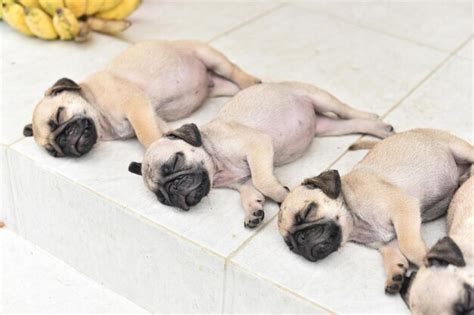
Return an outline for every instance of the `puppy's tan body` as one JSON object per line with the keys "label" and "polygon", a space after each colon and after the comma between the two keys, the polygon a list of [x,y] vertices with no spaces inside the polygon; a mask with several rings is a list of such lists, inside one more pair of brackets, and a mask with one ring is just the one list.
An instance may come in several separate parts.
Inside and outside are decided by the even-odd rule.
{"label": "puppy's tan body", "polygon": [[[202,138],[202,148],[199,143],[191,145],[183,141],[174,141],[165,137],[154,143],[146,152],[142,168],[146,185],[154,192],[158,191],[163,178],[161,169],[167,160],[178,152],[183,152],[187,169],[203,165],[213,187],[229,187],[240,191],[246,215],[245,226],[256,227],[263,219],[263,209],[264,195],[280,203],[285,198],[287,191],[280,183],[273,173],[273,165],[281,165],[297,159],[306,151],[315,136],[341,135],[351,133],[366,133],[382,138],[393,134],[393,128],[377,119],[376,115],[356,110],[342,103],[328,93],[308,84],[292,82],[266,83],[251,87],[239,93],[225,105],[215,119],[202,127],[200,132],[196,126],[192,132],[173,131],[173,138]],[[182,198],[178,206],[188,208]]]}
{"label": "puppy's tan body", "polygon": [[470,177],[457,191],[448,209],[447,224],[449,237],[440,240],[429,252],[423,265],[416,274],[411,276],[404,298],[413,313],[417,315],[440,314],[472,314],[474,310],[474,177]]}
{"label": "puppy's tan body", "polygon": [[60,121],[54,122],[60,124],[78,117],[90,117],[95,124],[99,140],[127,139],[136,135],[145,148],[169,129],[164,121],[171,121],[185,117],[201,106],[206,98],[221,95],[233,95],[241,89],[256,84],[259,80],[245,73],[232,63],[223,55],[206,44],[192,41],[147,41],[133,45],[115,58],[102,70],[90,76],[82,83],[78,85],[69,80],[69,85],[53,87],[47,92],[45,97],[36,107],[33,118],[33,134],[37,142],[43,146],[50,146],[61,152],[55,140],[55,136],[51,129],[50,122],[55,120],[58,108],[64,108],[60,115]]}
{"label": "puppy's tan body", "polygon": [[[285,239],[291,239],[298,226],[306,223],[296,222],[301,213],[311,203],[315,209],[304,215],[304,222],[329,222],[340,229],[341,239],[330,250],[316,249],[307,252],[299,251],[302,255],[311,260],[323,258],[347,241],[352,241],[379,249],[383,255],[385,268],[388,276],[386,287],[387,292],[394,293],[400,290],[404,272],[408,265],[407,259],[420,267],[427,251],[420,232],[421,222],[432,220],[444,214],[449,203],[462,178],[468,174],[470,165],[474,162],[474,147],[468,143],[445,132],[428,129],[417,129],[392,136],[376,144],[363,160],[356,165],[351,172],[339,179],[339,175],[320,177],[324,174],[305,181],[306,185],[296,187],[288,196],[282,205],[279,223],[280,232]],[[312,241],[320,247],[318,238]],[[390,241],[397,237],[398,245]],[[334,241],[328,236],[328,244]],[[320,258],[314,253],[322,253]],[[328,192],[334,194],[331,199]]]}

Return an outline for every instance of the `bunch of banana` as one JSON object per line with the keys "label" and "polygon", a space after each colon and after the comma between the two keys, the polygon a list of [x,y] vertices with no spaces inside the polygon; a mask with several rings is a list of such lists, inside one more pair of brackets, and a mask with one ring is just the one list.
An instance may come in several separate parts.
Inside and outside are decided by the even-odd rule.
{"label": "bunch of banana", "polygon": [[13,28],[22,33],[28,36],[35,36],[42,39],[49,40],[61,39],[62,40],[68,40],[83,41],[87,39],[91,30],[114,35],[123,31],[131,25],[131,22],[125,20],[132,12],[138,8],[142,0],[0,0],[0,20],[2,19]]}

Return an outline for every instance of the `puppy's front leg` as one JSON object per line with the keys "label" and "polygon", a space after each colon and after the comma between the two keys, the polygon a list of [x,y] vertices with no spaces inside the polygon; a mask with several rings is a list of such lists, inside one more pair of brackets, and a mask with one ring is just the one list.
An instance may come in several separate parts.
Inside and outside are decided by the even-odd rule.
{"label": "puppy's front leg", "polygon": [[421,215],[419,203],[415,198],[394,188],[391,195],[392,200],[388,200],[391,204],[391,215],[399,245],[401,251],[408,260],[419,267],[423,264],[423,260],[427,253],[427,249],[421,235]]}
{"label": "puppy's front leg", "polygon": [[157,116],[147,98],[138,96],[131,99],[125,109],[126,116],[133,128],[138,139],[142,144],[146,148],[161,137],[166,132],[169,130],[167,123]]}
{"label": "puppy's front leg", "polygon": [[404,279],[405,274],[409,266],[407,259],[403,255],[399,249],[396,240],[391,243],[380,247],[379,250],[382,255],[386,276],[387,276],[385,284],[385,292],[389,294],[395,294],[399,292]]}
{"label": "puppy's front leg", "polygon": [[244,227],[253,228],[257,227],[262,221],[263,223],[265,213],[264,212],[263,206],[265,198],[253,185],[252,181],[250,180],[246,182],[246,183],[239,187],[242,205],[244,209],[245,213]]}
{"label": "puppy's front leg", "polygon": [[261,135],[258,140],[253,142],[248,149],[247,159],[249,166],[253,183],[256,188],[262,193],[277,202],[281,203],[286,198],[288,191],[277,179],[273,173],[273,165],[274,161],[273,156],[273,147],[271,138],[265,135]]}
{"label": "puppy's front leg", "polygon": [[374,136],[382,139],[394,134],[394,130],[392,126],[381,121],[376,120],[356,119],[350,119],[344,120],[334,119],[320,115],[318,115],[316,125],[316,136],[334,136],[358,133],[373,135]]}
{"label": "puppy's front leg", "polygon": [[197,44],[195,51],[198,58],[211,70],[220,76],[233,82],[238,85],[242,90],[248,87],[261,82],[262,81],[248,74],[242,70],[228,59],[222,53],[207,45],[203,44]]}

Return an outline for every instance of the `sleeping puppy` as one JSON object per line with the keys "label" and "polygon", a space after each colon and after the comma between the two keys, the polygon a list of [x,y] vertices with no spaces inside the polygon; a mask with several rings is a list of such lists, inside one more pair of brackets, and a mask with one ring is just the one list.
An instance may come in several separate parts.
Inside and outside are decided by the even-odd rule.
{"label": "sleeping puppy", "polygon": [[261,82],[235,66],[222,54],[206,44],[192,41],[147,41],[133,45],[115,58],[102,70],[91,75],[80,85],[69,79],[61,79],[45,92],[44,98],[39,102],[34,110],[32,123],[24,127],[24,136],[34,136],[36,142],[55,157],[70,156],[80,156],[90,151],[97,140],[110,140],[130,138],[136,135],[145,148],[169,130],[165,121],[173,121],[187,116],[200,107],[208,97],[233,95],[242,89]]}
{"label": "sleeping puppy", "polygon": [[291,251],[311,261],[316,261],[324,258],[341,247],[348,241],[359,243],[379,250],[383,257],[387,278],[385,291],[392,294],[399,292],[409,261],[416,265],[421,266],[427,250],[420,233],[421,223],[435,219],[444,214],[451,199],[460,182],[469,172],[469,168],[474,161],[474,146],[446,132],[429,129],[413,129],[390,137],[376,144],[372,143],[373,147],[361,162],[355,165],[351,171],[341,179],[336,170],[327,171],[315,177],[307,179],[290,193],[281,205],[278,222],[280,232]]}
{"label": "sleeping puppy", "polygon": [[405,280],[402,296],[413,313],[417,315],[430,314],[469,314],[474,315],[474,177],[470,177],[459,189],[454,196],[448,210],[447,223],[449,236],[442,239],[429,251],[424,261],[424,265],[415,273]]}
{"label": "sleeping puppy", "polygon": [[273,174],[273,167],[287,163],[301,156],[311,143],[315,136],[326,136],[359,133],[370,134],[383,139],[393,133],[393,127],[378,120],[376,115],[354,109],[342,103],[330,94],[311,85],[293,82],[261,84],[251,87],[240,92],[223,107],[215,119],[199,128],[193,124],[185,125],[153,143],[145,153],[143,164],[132,163],[129,168],[132,172],[143,175],[146,186],[155,194],[161,203],[186,210],[195,205],[209,193],[210,187],[224,187],[236,189],[240,192],[243,207],[245,211],[245,226],[251,228],[256,227],[264,218],[263,202],[265,196],[279,202],[283,201],[288,192]]}

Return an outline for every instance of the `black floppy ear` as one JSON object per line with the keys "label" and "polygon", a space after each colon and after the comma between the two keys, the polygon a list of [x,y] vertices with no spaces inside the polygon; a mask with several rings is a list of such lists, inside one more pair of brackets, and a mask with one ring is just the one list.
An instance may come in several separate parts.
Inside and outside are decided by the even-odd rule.
{"label": "black floppy ear", "polygon": [[403,280],[402,285],[400,290],[400,294],[403,300],[408,307],[409,307],[409,294],[410,288],[416,276],[417,271],[413,271],[410,275],[405,275],[404,279]]}
{"label": "black floppy ear", "polygon": [[33,136],[33,130],[31,122],[30,124],[25,125],[23,130],[23,134],[25,137],[29,137]]}
{"label": "black floppy ear", "polygon": [[202,141],[200,132],[197,126],[193,123],[189,124],[186,124],[177,129],[171,131],[166,134],[167,137],[171,139],[180,139],[184,141],[193,146],[198,147],[202,145]]}
{"label": "black floppy ear", "polygon": [[462,267],[466,265],[462,252],[458,246],[451,238],[447,236],[437,242],[429,251],[425,259],[425,264],[427,267],[434,266],[446,266],[450,264],[453,265]]}
{"label": "black floppy ear", "polygon": [[324,172],[317,176],[312,178],[305,179],[302,184],[306,187],[310,189],[320,189],[327,195],[331,198],[335,199],[339,196],[341,189],[341,181],[340,176],[337,170],[330,170]]}
{"label": "black floppy ear", "polygon": [[142,171],[141,170],[142,163],[135,162],[131,162],[128,168],[129,172],[133,173],[137,175],[142,175]]}
{"label": "black floppy ear", "polygon": [[45,96],[57,95],[59,93],[63,91],[79,91],[81,88],[78,84],[71,80],[67,78],[61,78],[51,87],[45,92]]}

